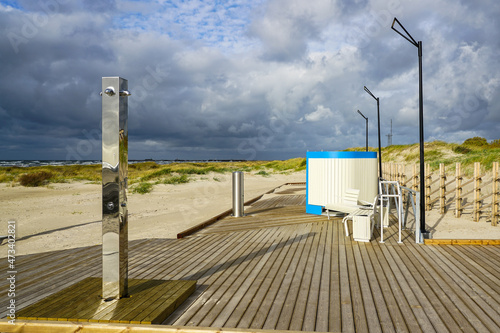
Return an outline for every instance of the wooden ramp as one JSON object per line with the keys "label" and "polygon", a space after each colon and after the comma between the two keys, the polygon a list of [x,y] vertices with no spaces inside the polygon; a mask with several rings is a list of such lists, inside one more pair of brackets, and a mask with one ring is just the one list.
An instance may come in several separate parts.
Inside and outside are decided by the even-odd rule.
{"label": "wooden ramp", "polygon": [[[247,216],[239,219],[227,217],[191,236],[178,240],[152,239],[130,242],[130,277],[134,279],[179,280],[198,280],[196,291],[164,321],[162,325],[174,325],[178,332],[189,331],[189,327],[205,327],[209,331],[241,329],[334,332],[475,332],[500,332],[500,245],[415,245],[412,234],[404,233],[403,244],[397,244],[397,229],[395,224],[384,230],[385,244],[375,239],[367,243],[359,243],[344,235],[341,220],[327,220],[326,216],[305,215],[305,206],[295,204],[304,200],[296,190],[265,197],[246,209]],[[19,268],[16,301],[21,309],[88,276],[100,276],[100,246],[19,257],[17,263]],[[0,289],[6,290],[7,263],[1,263]],[[0,304],[5,309],[8,301],[4,296]],[[172,331],[172,326],[165,326],[165,331]]]}

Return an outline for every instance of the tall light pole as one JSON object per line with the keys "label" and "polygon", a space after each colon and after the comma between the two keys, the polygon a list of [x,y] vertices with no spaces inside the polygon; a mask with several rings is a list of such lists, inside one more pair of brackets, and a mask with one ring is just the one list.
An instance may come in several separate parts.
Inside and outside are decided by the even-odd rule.
{"label": "tall light pole", "polygon": [[364,85],[364,90],[377,101],[377,108],[378,128],[378,137],[379,165],[379,180],[382,180],[382,168],[381,157],[382,159],[381,152],[381,145],[380,126],[380,121],[379,102],[379,98],[374,96],[369,89],[365,86]]}
{"label": "tall light pole", "polygon": [[[429,238],[429,232],[425,228],[425,188],[424,155],[424,135],[423,112],[423,90],[422,67],[422,41],[415,41],[415,40],[395,17],[391,28],[408,41],[418,49],[419,75],[419,134],[420,156],[420,231],[423,238]],[[396,23],[402,28],[406,35],[403,34],[394,27]]]}
{"label": "tall light pole", "polygon": [[363,115],[360,111],[361,110],[357,110],[357,111],[366,121],[366,152],[368,152],[368,118]]}

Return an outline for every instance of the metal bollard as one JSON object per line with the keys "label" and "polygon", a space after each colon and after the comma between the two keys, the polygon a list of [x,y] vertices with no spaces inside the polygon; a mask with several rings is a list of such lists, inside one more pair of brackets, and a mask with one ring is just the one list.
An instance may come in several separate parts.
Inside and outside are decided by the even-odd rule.
{"label": "metal bollard", "polygon": [[244,216],[244,173],[240,171],[236,171],[232,173],[232,191],[233,213],[233,217],[240,217]]}

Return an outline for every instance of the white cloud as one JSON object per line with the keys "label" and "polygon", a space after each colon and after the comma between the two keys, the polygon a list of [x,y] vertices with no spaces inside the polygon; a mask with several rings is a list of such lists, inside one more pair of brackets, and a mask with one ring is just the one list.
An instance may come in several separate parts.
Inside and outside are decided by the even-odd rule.
{"label": "white cloud", "polygon": [[329,109],[331,108],[326,108],[322,105],[318,105],[315,111],[311,113],[305,115],[304,117],[307,121],[314,122],[323,121],[328,120],[328,119],[333,117],[333,112]]}

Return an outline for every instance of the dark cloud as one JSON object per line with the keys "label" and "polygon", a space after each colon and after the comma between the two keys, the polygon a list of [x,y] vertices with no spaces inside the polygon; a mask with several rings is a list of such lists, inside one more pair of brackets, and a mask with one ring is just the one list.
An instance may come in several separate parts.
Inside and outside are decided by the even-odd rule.
{"label": "dark cloud", "polygon": [[227,6],[204,4],[194,8],[192,1],[168,7],[130,2],[118,6],[113,2],[75,2],[48,0],[44,2],[22,1],[0,6],[0,78],[0,159],[100,159],[101,76],[121,76],[128,79],[132,95],[129,100],[130,158],[259,158],[266,159],[304,156],[307,150],[332,150],[364,145],[364,120],[356,112],[359,108],[369,119],[370,145],[377,145],[376,102],[362,90],[365,84],[379,98],[383,144],[393,119],[394,132],[393,143],[412,143],[418,141],[418,74],[417,49],[389,28],[396,15],[415,38],[424,42],[424,100],[426,139],[460,141],[478,134],[490,140],[498,138],[499,124],[500,68],[498,30],[499,5],[492,1],[473,2],[431,1],[407,4],[374,0],[353,2],[272,0],[257,2],[228,2]]}
{"label": "dark cloud", "polygon": [[321,34],[323,29],[328,26],[331,20],[338,15],[338,10],[333,1],[320,1],[305,2],[298,0],[269,0],[263,15],[255,19],[250,26],[249,30],[251,36],[258,38],[261,42],[263,47],[263,59],[274,61],[292,61],[304,58],[310,41],[321,39]]}

